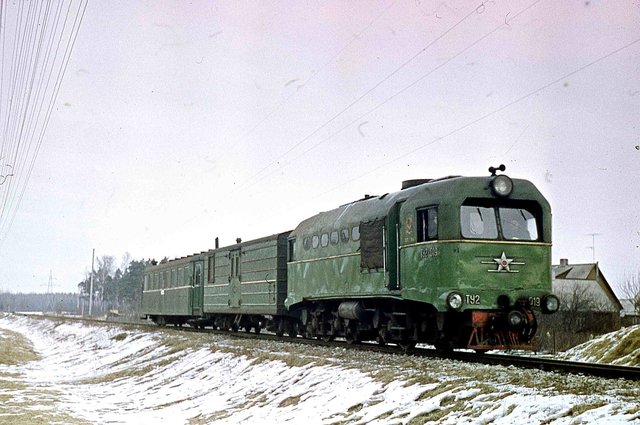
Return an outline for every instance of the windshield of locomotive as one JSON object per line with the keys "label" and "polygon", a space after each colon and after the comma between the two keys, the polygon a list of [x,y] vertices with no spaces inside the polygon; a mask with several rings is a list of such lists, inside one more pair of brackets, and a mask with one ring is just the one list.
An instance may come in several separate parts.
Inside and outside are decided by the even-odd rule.
{"label": "windshield of locomotive", "polygon": [[519,240],[532,241],[539,239],[538,221],[532,212],[524,208],[479,206],[469,205],[463,205],[460,210],[461,230],[463,238],[474,239],[488,239]]}

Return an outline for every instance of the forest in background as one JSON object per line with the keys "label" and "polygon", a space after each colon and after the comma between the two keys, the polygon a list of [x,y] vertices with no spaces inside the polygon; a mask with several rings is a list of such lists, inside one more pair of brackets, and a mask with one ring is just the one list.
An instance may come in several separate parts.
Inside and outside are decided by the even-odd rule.
{"label": "forest in background", "polygon": [[125,254],[120,265],[116,266],[115,257],[107,255],[97,258],[93,273],[88,272],[83,280],[77,284],[78,293],[20,293],[0,292],[0,311],[11,312],[47,312],[73,314],[87,314],[89,309],[89,297],[92,274],[93,276],[93,294],[92,315],[98,315],[137,316],[140,312],[145,267],[149,264],[152,260],[132,260],[129,254]]}

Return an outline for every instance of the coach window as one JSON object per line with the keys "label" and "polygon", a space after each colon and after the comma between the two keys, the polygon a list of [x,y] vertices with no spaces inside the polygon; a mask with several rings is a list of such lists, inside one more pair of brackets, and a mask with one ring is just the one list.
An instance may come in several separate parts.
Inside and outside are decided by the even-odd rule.
{"label": "coach window", "polygon": [[353,241],[357,241],[360,240],[360,230],[359,226],[354,226],[351,231],[351,237]]}
{"label": "coach window", "polygon": [[327,247],[329,243],[329,236],[327,233],[323,233],[321,236],[321,246],[323,247]]}
{"label": "coach window", "polygon": [[144,289],[145,291],[149,289],[149,277],[146,273],[144,276]]}
{"label": "coach window", "polygon": [[312,238],[312,247],[315,248],[313,249],[318,248],[319,244],[319,237],[316,235],[315,234]]}
{"label": "coach window", "polygon": [[197,262],[196,264],[195,262],[195,273],[194,286],[199,286],[201,285],[202,275],[202,264],[201,262]]}
{"label": "coach window", "polygon": [[430,208],[422,209],[417,211],[417,242],[423,242],[437,239],[438,236],[437,231],[437,208],[434,207]]}
{"label": "coach window", "polygon": [[342,228],[340,234],[340,238],[341,242],[345,243],[349,241],[349,229],[345,228]]}
{"label": "coach window", "polygon": [[215,281],[215,255],[212,255],[208,257],[208,282],[210,283],[214,283]]}
{"label": "coach window", "polygon": [[330,239],[332,245],[336,245],[339,241],[339,238],[338,231],[335,230],[331,232]]}
{"label": "coach window", "polygon": [[309,250],[311,247],[311,238],[309,237],[305,237],[303,240],[303,247],[305,250]]}
{"label": "coach window", "polygon": [[297,239],[293,238],[288,240],[288,255],[289,261],[296,261],[296,240]]}

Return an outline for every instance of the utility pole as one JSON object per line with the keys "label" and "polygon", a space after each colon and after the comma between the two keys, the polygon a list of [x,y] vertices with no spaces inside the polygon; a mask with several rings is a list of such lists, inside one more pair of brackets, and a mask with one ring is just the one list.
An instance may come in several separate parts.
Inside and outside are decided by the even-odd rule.
{"label": "utility pole", "polygon": [[47,291],[46,301],[47,301],[46,309],[48,313],[50,313],[54,311],[53,304],[54,304],[53,297],[53,283],[52,272],[50,269],[50,273]]}
{"label": "utility pole", "polygon": [[92,263],[90,280],[89,301],[89,316],[93,315],[92,314],[93,294],[93,289],[94,271],[94,267],[95,249],[93,249],[92,254]]}

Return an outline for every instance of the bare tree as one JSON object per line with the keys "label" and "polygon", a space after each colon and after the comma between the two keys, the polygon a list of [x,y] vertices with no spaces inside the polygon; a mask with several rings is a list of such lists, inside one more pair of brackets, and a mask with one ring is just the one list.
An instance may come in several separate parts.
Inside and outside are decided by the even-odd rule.
{"label": "bare tree", "polygon": [[125,253],[122,257],[122,261],[121,263],[120,270],[124,272],[128,269],[130,264],[132,260],[132,257],[130,253],[129,252],[125,252]]}
{"label": "bare tree", "polygon": [[619,286],[620,290],[622,294],[625,299],[630,299],[634,307],[636,313],[640,313],[640,269],[634,273],[636,274],[625,275],[623,282]]}
{"label": "bare tree", "polygon": [[538,339],[540,348],[548,351],[564,350],[586,341],[595,335],[607,332],[618,327],[620,318],[618,312],[612,309],[610,301],[592,290],[586,282],[563,285],[562,290],[556,290],[556,295],[561,299],[561,307],[559,312],[551,315],[542,315],[538,316],[540,326]]}

